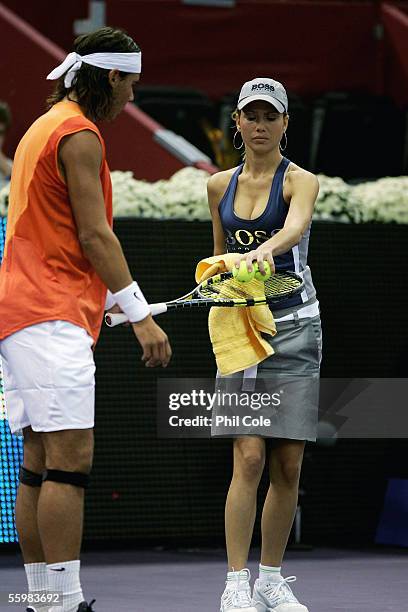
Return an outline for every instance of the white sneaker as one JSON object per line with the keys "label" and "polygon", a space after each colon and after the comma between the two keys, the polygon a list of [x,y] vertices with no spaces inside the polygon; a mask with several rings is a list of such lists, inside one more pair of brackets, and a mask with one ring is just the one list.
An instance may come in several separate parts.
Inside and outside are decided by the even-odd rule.
{"label": "white sneaker", "polygon": [[297,581],[294,575],[276,582],[260,581],[258,578],[255,582],[252,603],[257,612],[308,612],[308,608],[299,602],[287,583]]}
{"label": "white sneaker", "polygon": [[258,612],[251,602],[250,575],[249,569],[244,569],[239,572],[236,579],[232,580],[227,580],[225,589],[221,599],[220,612]]}

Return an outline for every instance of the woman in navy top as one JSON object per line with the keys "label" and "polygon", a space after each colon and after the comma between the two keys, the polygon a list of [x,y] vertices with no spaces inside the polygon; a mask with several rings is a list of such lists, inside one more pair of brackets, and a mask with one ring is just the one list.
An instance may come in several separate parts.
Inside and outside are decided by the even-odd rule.
{"label": "woman in navy top", "polygon": [[[244,259],[250,272],[255,261],[263,272],[263,262],[267,260],[273,270],[291,270],[303,275],[306,287],[301,294],[272,307],[278,334],[270,340],[275,353],[257,366],[257,377],[286,373],[307,380],[307,396],[318,384],[321,350],[321,328],[318,304],[307,257],[311,219],[319,188],[317,177],[281,155],[281,143],[285,143],[289,118],[287,94],[282,84],[269,78],[258,78],[243,84],[234,116],[236,124],[235,146],[242,142],[244,162],[237,167],[211,176],[208,183],[208,195],[213,225],[214,255],[230,252],[237,252],[237,265]],[[221,612],[307,612],[307,608],[296,599],[289,586],[294,577],[284,579],[281,575],[281,565],[297,507],[299,479],[306,440],[315,441],[317,426],[317,401],[312,409],[302,395],[289,405],[264,435],[237,435],[234,440],[234,470],[226,504],[226,538],[229,569],[225,589],[221,599]],[[250,575],[246,567],[256,513],[257,490],[267,458],[271,482],[262,512],[262,550],[259,576],[251,596],[249,583]],[[273,438],[270,456],[266,457],[265,438]]]}

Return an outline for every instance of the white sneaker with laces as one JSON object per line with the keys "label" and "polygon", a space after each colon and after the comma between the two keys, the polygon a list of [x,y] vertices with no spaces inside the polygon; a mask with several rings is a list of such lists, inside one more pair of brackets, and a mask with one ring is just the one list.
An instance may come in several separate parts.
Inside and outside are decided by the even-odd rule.
{"label": "white sneaker with laces", "polygon": [[220,612],[258,612],[251,602],[250,575],[249,569],[242,569],[237,575],[236,579],[226,581],[226,587],[221,598]]}
{"label": "white sneaker with laces", "polygon": [[290,576],[279,581],[260,581],[258,578],[255,582],[253,594],[252,603],[257,612],[308,612],[308,608],[299,602],[293,593],[288,583],[296,581],[296,576]]}

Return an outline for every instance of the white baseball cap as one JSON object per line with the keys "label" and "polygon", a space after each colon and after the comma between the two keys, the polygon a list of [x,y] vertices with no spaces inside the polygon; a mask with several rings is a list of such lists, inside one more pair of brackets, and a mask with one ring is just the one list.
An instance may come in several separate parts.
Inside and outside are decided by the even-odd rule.
{"label": "white baseball cap", "polygon": [[288,100],[286,90],[280,82],[269,78],[263,78],[259,77],[244,83],[240,92],[237,107],[239,111],[252,101],[259,100],[263,100],[271,104],[281,113],[288,112]]}

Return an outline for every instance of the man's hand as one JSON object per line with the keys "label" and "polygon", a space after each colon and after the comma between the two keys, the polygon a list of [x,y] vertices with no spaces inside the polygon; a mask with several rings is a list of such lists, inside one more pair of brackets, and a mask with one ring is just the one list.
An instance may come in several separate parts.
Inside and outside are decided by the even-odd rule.
{"label": "man's hand", "polygon": [[[172,351],[167,336],[159,326],[158,326],[150,315],[138,323],[131,323],[127,322],[123,324],[125,327],[132,325],[135,335],[143,350],[143,354],[141,359],[145,362],[146,367],[156,367],[158,366],[167,367],[172,355]],[[117,304],[108,310],[111,313],[119,313],[123,312]]]}
{"label": "man's hand", "polygon": [[144,361],[146,367],[154,367],[158,366],[167,367],[172,355],[172,351],[170,345],[167,335],[163,331],[155,322],[150,315],[138,323],[132,323],[133,330],[143,350],[142,361]]}
{"label": "man's hand", "polygon": [[[122,309],[116,304],[113,305],[113,306],[106,311],[107,312],[112,314],[123,313]],[[130,322],[128,320],[127,322],[120,324],[124,327],[128,327],[130,326]]]}
{"label": "man's hand", "polygon": [[120,307],[116,304],[115,304],[110,308],[109,307],[108,312],[113,314],[114,313],[121,313],[123,312]]}

